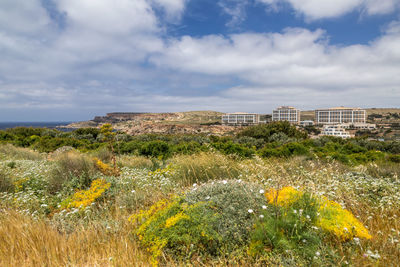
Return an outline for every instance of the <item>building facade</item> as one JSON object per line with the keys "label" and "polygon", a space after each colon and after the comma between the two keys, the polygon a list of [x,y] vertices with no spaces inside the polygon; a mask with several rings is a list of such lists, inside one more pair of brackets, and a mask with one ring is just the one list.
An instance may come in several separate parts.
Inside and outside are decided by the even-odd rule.
{"label": "building facade", "polygon": [[281,106],[274,110],[273,111],[272,117],[272,121],[287,121],[294,124],[299,124],[300,122],[300,110],[297,109],[293,107],[285,106]]}
{"label": "building facade", "polygon": [[316,124],[321,124],[325,125],[328,124],[332,124],[353,123],[351,124],[366,123],[366,110],[359,108],[350,108],[339,107],[335,108],[315,110],[315,118]]}
{"label": "building facade", "polygon": [[339,137],[345,139],[350,138],[351,136],[345,129],[340,126],[336,125],[325,125],[322,132],[321,133],[322,136],[332,136]]}
{"label": "building facade", "polygon": [[222,124],[227,125],[247,125],[258,124],[259,122],[259,114],[246,113],[242,113],[238,112],[239,113],[229,113],[222,116]]}

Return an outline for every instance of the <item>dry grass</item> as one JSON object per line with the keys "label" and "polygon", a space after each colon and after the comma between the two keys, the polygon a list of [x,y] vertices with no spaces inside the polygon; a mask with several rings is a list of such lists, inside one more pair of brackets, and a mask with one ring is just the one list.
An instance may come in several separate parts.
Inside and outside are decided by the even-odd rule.
{"label": "dry grass", "polygon": [[79,229],[69,235],[61,234],[54,229],[43,220],[36,221],[28,217],[12,212],[2,212],[0,219],[0,266],[149,266],[149,261],[146,255],[130,237],[130,230],[127,222],[122,231],[115,233],[109,233],[98,230],[94,228],[84,229]]}
{"label": "dry grass", "polygon": [[237,179],[240,172],[240,166],[239,162],[233,158],[227,157],[217,153],[201,153],[193,155],[179,155],[174,157],[170,162],[178,168],[178,172],[173,179],[185,186],[192,185],[193,183],[206,182],[212,180]]}
{"label": "dry grass", "polygon": [[[400,211],[397,207],[392,210],[379,213],[369,212],[372,217],[369,220],[365,214],[369,207],[358,207],[364,212],[360,212],[362,220],[367,222],[366,224],[373,238],[361,246],[363,253],[353,256],[353,262],[355,266],[399,266],[400,252],[400,245],[399,241],[395,242],[396,238],[398,241],[400,237]],[[365,256],[367,250],[371,250],[373,252],[378,251],[381,258],[377,261],[373,261],[368,257]]]}
{"label": "dry grass", "polygon": [[153,163],[149,158],[142,156],[138,156],[122,155],[117,158],[118,165],[133,168],[143,168],[150,169],[153,167]]}
{"label": "dry grass", "polygon": [[16,147],[10,144],[1,144],[0,147],[0,156],[4,157],[7,159],[13,159],[17,160],[19,159],[34,160],[41,160],[45,158],[45,155],[27,148]]}

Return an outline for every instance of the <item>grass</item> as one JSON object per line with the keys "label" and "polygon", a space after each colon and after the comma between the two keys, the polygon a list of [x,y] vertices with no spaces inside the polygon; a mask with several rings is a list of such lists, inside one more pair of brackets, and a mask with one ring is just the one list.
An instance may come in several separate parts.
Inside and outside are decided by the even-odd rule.
{"label": "grass", "polygon": [[[358,244],[336,243],[331,249],[341,257],[335,265],[368,266],[396,266],[400,257],[400,197],[399,164],[379,163],[350,167],[334,161],[324,161],[302,157],[287,159],[239,159],[212,152],[193,155],[178,155],[164,162],[136,156],[122,156],[117,159],[121,172],[120,177],[106,176],[92,168],[90,155],[76,152],[68,152],[46,160],[46,156],[27,149],[23,149],[2,145],[0,149],[0,169],[2,177],[7,177],[6,185],[0,194],[0,266],[127,266],[150,266],[150,255],[132,234],[132,226],[128,221],[129,216],[147,208],[173,193],[178,194],[192,188],[194,183],[203,183],[224,180],[238,179],[262,185],[265,189],[291,186],[324,196],[339,203],[353,213],[368,229],[373,238]],[[253,258],[245,253],[215,258],[196,255],[190,260],[195,266],[256,266],[275,265],[292,266],[299,263],[297,258],[272,251],[265,257]],[[81,211],[73,209],[63,210],[57,205],[80,189],[88,189],[75,178],[83,173],[89,175],[91,180],[103,178],[112,185],[96,202]],[[64,179],[70,179],[69,190],[45,190],[44,186],[54,180],[54,168],[63,180],[56,182],[61,189],[65,189]],[[187,263],[164,253],[162,260],[166,266],[181,266]],[[18,185],[15,192],[8,192],[11,184]],[[321,266],[329,263],[322,261]]]}
{"label": "grass", "polygon": [[142,251],[136,242],[131,239],[129,226],[125,223],[122,228],[118,233],[111,233],[94,228],[83,229],[79,229],[68,235],[60,233],[45,221],[41,220],[35,220],[29,217],[13,212],[3,211],[0,217],[0,266],[124,266],[127,262],[131,266],[149,266],[149,261],[144,251]]}

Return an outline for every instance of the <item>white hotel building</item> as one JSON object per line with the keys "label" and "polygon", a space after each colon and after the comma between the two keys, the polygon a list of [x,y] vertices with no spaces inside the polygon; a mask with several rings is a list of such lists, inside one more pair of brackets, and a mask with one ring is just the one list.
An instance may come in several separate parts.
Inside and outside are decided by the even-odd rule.
{"label": "white hotel building", "polygon": [[299,124],[300,122],[300,110],[297,109],[293,107],[286,106],[282,106],[272,111],[274,112],[273,113],[272,116],[272,121],[287,121],[294,124]]}
{"label": "white hotel building", "polygon": [[366,120],[366,110],[359,108],[353,108],[338,107],[334,108],[315,110],[315,120],[316,124],[320,124],[324,125],[329,124],[339,124],[346,123],[357,124],[361,124],[361,123],[365,124]]}
{"label": "white hotel building", "polygon": [[222,124],[227,125],[247,125],[258,124],[259,122],[259,114],[249,113],[244,113],[238,112],[236,113],[229,113],[222,116]]}

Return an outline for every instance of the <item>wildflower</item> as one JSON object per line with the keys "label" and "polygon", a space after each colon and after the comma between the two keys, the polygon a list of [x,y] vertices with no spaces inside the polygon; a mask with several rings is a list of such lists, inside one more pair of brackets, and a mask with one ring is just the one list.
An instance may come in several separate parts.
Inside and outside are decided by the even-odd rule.
{"label": "wildflower", "polygon": [[197,183],[195,183],[194,182],[193,187],[196,187],[197,185]]}
{"label": "wildflower", "polygon": [[263,216],[262,214],[258,216],[262,219],[264,218],[264,215]]}
{"label": "wildflower", "polygon": [[227,184],[227,180],[223,180],[222,182],[223,184]]}
{"label": "wildflower", "polygon": [[260,192],[260,194],[264,194],[266,192],[262,189],[258,192]]}
{"label": "wildflower", "polygon": [[135,193],[136,191],[134,189],[130,192],[132,193]]}
{"label": "wildflower", "polygon": [[264,209],[267,209],[267,207],[268,206],[264,205],[263,204],[262,209],[266,210]]}
{"label": "wildflower", "polygon": [[209,200],[210,198],[210,196],[208,196],[204,199]]}
{"label": "wildflower", "polygon": [[318,251],[314,254],[316,254],[316,256],[320,256],[320,252]]}
{"label": "wildflower", "polygon": [[248,209],[249,214],[250,213],[253,213],[253,210],[252,209]]}

